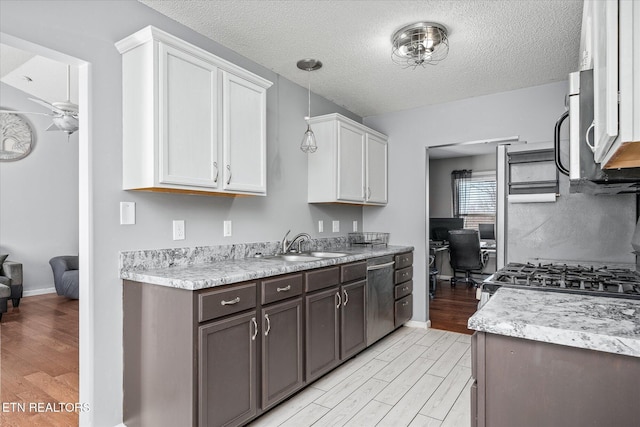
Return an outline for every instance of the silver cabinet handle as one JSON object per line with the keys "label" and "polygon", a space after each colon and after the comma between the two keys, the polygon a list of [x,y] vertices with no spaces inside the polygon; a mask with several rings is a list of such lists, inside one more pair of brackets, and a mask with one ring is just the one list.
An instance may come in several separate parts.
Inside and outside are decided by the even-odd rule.
{"label": "silver cabinet handle", "polygon": [[403,304],[403,306],[407,306],[409,303],[409,301],[405,301]]}
{"label": "silver cabinet handle", "polygon": [[268,314],[265,314],[265,318],[267,322],[267,327],[265,331],[265,336],[268,336],[271,326],[270,328],[270,319]]}
{"label": "silver cabinet handle", "polygon": [[217,162],[213,162],[213,166],[215,167],[215,174],[214,183],[217,183],[219,175],[219,171]]}
{"label": "silver cabinet handle", "polygon": [[409,290],[409,287],[404,287],[403,290],[405,291]]}
{"label": "silver cabinet handle", "polygon": [[258,333],[258,326],[255,318],[254,316],[251,320],[251,322],[254,326],[254,332],[251,338],[251,340],[255,340]]}
{"label": "silver cabinet handle", "polygon": [[228,301],[222,300],[221,303],[222,306],[228,305],[232,305],[236,304],[240,302],[240,297],[236,297],[235,299]]}
{"label": "silver cabinet handle", "polygon": [[391,262],[375,265],[367,266],[367,271],[377,270],[391,266],[395,265],[395,261],[391,261]]}
{"label": "silver cabinet handle", "polygon": [[346,306],[348,302],[349,298],[348,299],[348,294],[346,290],[343,290],[344,299],[343,306]]}
{"label": "silver cabinet handle", "polygon": [[338,303],[337,301],[337,303],[336,308],[339,309],[341,305],[341,297],[339,292],[338,292],[335,294],[337,298]]}
{"label": "silver cabinet handle", "polygon": [[370,187],[367,187],[367,197],[366,197],[368,201],[371,197],[371,191]]}
{"label": "silver cabinet handle", "polygon": [[228,185],[230,182],[232,175],[230,165],[227,165],[226,167],[228,171],[228,178],[226,184]]}
{"label": "silver cabinet handle", "polygon": [[286,287],[280,288],[278,286],[277,290],[276,288],[277,292],[285,292],[290,290],[291,289],[291,285],[287,285]]}

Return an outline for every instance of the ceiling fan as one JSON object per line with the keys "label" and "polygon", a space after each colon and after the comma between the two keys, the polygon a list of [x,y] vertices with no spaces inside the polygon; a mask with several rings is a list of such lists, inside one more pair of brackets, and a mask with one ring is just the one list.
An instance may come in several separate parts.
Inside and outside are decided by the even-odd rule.
{"label": "ceiling fan", "polygon": [[79,130],[78,115],[78,106],[70,101],[70,66],[67,64],[67,100],[63,102],[54,102],[50,103],[36,98],[28,98],[28,99],[45,107],[51,110],[51,113],[31,112],[7,110],[0,110],[0,113],[21,114],[32,114],[45,115],[51,117],[53,122],[46,130],[49,131],[64,131],[68,136]]}

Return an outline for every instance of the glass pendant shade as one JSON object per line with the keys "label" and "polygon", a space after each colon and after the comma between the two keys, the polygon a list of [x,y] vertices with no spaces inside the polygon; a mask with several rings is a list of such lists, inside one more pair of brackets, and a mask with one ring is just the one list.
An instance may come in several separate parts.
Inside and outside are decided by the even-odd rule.
{"label": "glass pendant shade", "polygon": [[308,125],[307,129],[304,135],[300,147],[301,150],[306,153],[314,153],[317,149],[316,139],[314,134],[309,124]]}

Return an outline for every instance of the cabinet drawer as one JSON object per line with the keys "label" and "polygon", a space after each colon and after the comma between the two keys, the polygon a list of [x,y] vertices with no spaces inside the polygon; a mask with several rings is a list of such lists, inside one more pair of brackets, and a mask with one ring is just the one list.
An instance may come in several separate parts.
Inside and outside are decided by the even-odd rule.
{"label": "cabinet drawer", "polygon": [[295,296],[302,295],[302,289],[303,279],[302,274],[296,274],[294,275],[288,275],[262,281],[262,296],[261,300],[263,305],[282,300]]}
{"label": "cabinet drawer", "polygon": [[402,298],[412,293],[413,285],[413,281],[411,280],[409,281],[395,286],[395,300],[401,299]]}
{"label": "cabinet drawer", "polygon": [[411,280],[413,276],[413,268],[414,267],[411,266],[398,270],[395,271],[395,279],[394,284],[398,284]]}
{"label": "cabinet drawer", "polygon": [[412,295],[409,295],[395,302],[395,328],[403,324],[412,318],[413,310],[413,299]]}
{"label": "cabinet drawer", "polygon": [[319,269],[304,273],[305,277],[305,288],[306,292],[310,292],[336,285],[340,283],[340,270],[338,266],[334,267]]}
{"label": "cabinet drawer", "polygon": [[407,253],[399,254],[395,256],[394,261],[395,259],[395,268],[398,269],[404,268],[412,265],[413,263],[413,252],[409,252]]}
{"label": "cabinet drawer", "polygon": [[198,296],[199,322],[203,322],[256,307],[256,282],[247,284],[235,286],[221,290],[217,290],[201,293]]}
{"label": "cabinet drawer", "polygon": [[364,278],[366,278],[367,274],[367,264],[366,260],[361,262],[352,263],[345,265],[341,266],[341,283],[344,283]]}

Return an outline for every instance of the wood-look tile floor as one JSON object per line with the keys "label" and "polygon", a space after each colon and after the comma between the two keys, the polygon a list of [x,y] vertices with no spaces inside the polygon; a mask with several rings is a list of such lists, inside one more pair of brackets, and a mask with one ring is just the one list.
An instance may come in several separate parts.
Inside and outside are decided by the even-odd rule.
{"label": "wood-look tile floor", "polygon": [[[0,410],[0,425],[4,427],[23,426],[78,426],[78,413],[60,411],[60,402],[74,404],[78,401],[78,360],[78,300],[72,300],[53,294],[23,297],[18,308],[13,308],[10,301],[8,312],[3,314],[0,324],[0,396],[3,406]],[[7,404],[17,410],[19,404],[25,404],[26,411],[15,410],[11,411]],[[33,403],[41,404],[40,409],[31,411],[28,406]],[[46,407],[47,403],[58,404],[58,412],[55,406]]]}
{"label": "wood-look tile floor", "polygon": [[368,427],[379,426],[400,427],[404,426],[453,427],[466,427],[470,425],[471,360],[469,335],[439,330],[402,327],[278,406],[251,423],[250,427],[275,426],[299,427],[312,426],[357,426]]}

